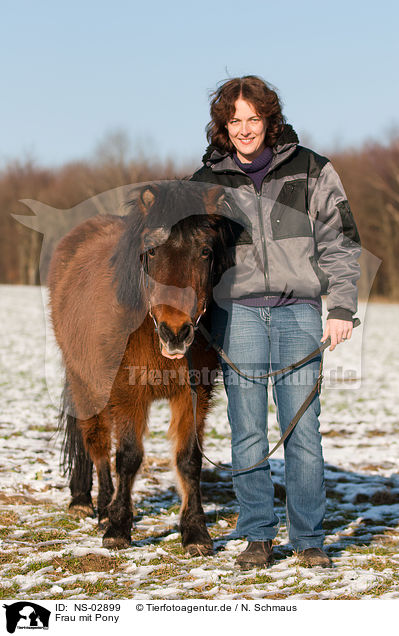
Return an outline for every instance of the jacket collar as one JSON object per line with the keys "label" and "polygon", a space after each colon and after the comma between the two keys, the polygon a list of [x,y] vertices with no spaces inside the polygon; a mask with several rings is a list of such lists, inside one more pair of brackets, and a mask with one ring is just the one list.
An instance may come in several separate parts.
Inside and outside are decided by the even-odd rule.
{"label": "jacket collar", "polygon": [[[290,124],[285,124],[282,132],[273,148],[273,158],[270,165],[269,172],[288,158],[295,150],[299,142],[298,136]],[[215,146],[211,145],[207,149],[202,160],[204,164],[216,172],[232,171],[237,172],[243,172],[234,161],[230,152],[224,151]]]}

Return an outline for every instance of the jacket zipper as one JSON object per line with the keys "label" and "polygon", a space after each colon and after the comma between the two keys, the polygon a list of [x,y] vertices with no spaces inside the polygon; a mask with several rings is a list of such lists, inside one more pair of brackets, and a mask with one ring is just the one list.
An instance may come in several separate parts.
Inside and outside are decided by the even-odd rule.
{"label": "jacket zipper", "polygon": [[254,186],[255,191],[257,199],[257,205],[258,219],[261,239],[263,255],[264,263],[264,270],[265,290],[265,294],[270,290],[269,281],[268,260],[264,227],[262,215],[261,210],[261,196],[262,184],[259,193]]}
{"label": "jacket zipper", "polygon": [[[270,292],[268,263],[268,259],[267,255],[265,233],[261,210],[261,198],[262,188],[263,184],[267,177],[270,172],[270,168],[269,171],[265,176],[262,182],[260,191],[258,192],[253,181],[252,183],[256,195],[257,201],[257,209],[261,240],[264,263],[264,269],[265,293]],[[221,172],[224,174],[228,174],[228,171],[224,170]],[[249,181],[252,181],[248,175],[246,175]]]}
{"label": "jacket zipper", "polygon": [[[260,191],[258,192],[253,182],[252,183],[257,199],[257,207],[259,226],[261,238],[262,247],[264,262],[264,271],[265,291],[266,295],[270,290],[270,278],[268,264],[268,259],[266,245],[265,230],[261,210],[261,196],[263,183],[265,182],[271,171],[271,165],[268,171],[263,180],[261,186]],[[224,174],[228,174],[228,170],[222,170],[221,172]],[[274,170],[277,166],[273,164],[272,169]],[[253,181],[247,176],[248,180]],[[281,161],[276,164],[280,165]],[[237,170],[238,173],[243,171]],[[211,168],[212,172],[213,170],[212,166]],[[273,157],[272,163],[274,159]]]}

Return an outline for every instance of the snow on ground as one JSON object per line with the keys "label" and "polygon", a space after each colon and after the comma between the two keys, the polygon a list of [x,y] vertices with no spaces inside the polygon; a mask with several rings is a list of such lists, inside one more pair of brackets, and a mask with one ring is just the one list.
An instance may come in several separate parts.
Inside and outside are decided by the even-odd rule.
{"label": "snow on ground", "polygon": [[[354,332],[353,340],[326,354],[321,423],[325,458],[328,501],[326,520],[326,548],[334,563],[331,569],[307,569],[299,566],[287,541],[282,450],[270,462],[276,489],[276,510],[282,522],[275,546],[276,560],[272,568],[242,572],[235,567],[235,558],[246,544],[233,534],[237,508],[229,472],[204,463],[202,491],[209,529],[216,545],[213,557],[190,558],[182,551],[178,531],[179,499],[169,461],[169,446],[166,435],[169,415],[168,403],[156,403],[151,410],[150,432],[146,442],[147,458],[136,481],[133,497],[136,519],[131,548],[118,552],[104,549],[94,519],[75,519],[66,514],[70,491],[59,469],[60,440],[56,434],[58,401],[62,383],[58,353],[50,337],[46,347],[44,314],[40,288],[2,286],[0,308],[0,539],[0,599],[99,598],[172,599],[294,598],[301,599],[399,598],[399,415],[398,305],[376,304],[360,307],[363,326]],[[224,393],[220,385],[207,429],[206,452],[214,461],[230,463],[229,434]],[[271,400],[269,441],[278,440],[275,410]]]}

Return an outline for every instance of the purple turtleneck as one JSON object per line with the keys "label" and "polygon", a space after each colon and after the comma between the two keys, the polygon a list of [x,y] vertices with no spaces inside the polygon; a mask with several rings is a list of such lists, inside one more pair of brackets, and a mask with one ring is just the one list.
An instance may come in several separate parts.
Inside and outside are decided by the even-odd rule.
{"label": "purple turtleneck", "polygon": [[242,163],[235,152],[233,158],[238,167],[246,173],[252,180],[258,192],[260,191],[262,182],[269,168],[274,153],[270,147],[265,147],[261,154],[249,163]]}

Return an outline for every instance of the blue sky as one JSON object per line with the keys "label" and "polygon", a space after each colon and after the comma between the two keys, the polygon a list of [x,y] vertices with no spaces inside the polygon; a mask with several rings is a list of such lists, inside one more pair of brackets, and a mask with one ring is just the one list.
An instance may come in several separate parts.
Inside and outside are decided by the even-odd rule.
{"label": "blue sky", "polygon": [[206,145],[204,129],[208,119],[208,96],[220,80],[238,75],[258,74],[277,88],[284,104],[284,114],[306,143],[320,152],[360,145],[370,139],[386,141],[390,130],[399,127],[398,37],[399,3],[392,1],[369,2],[336,0],[329,3],[317,1],[197,1],[97,1],[2,0],[0,7],[1,86],[0,115],[0,165],[9,160],[31,157],[44,166],[58,165],[70,160],[93,157],[99,144],[108,133],[124,130],[131,140],[130,154],[164,159],[171,156],[178,164],[188,160],[199,161]]}

